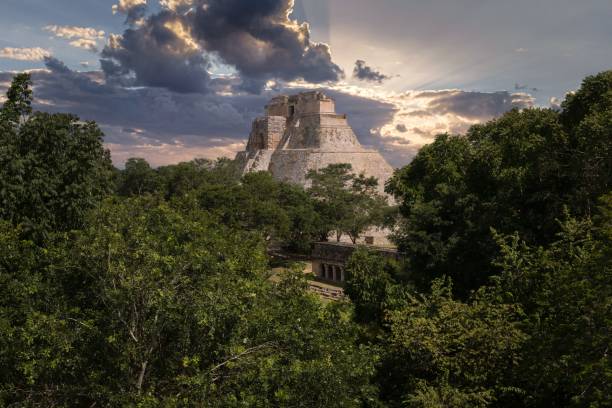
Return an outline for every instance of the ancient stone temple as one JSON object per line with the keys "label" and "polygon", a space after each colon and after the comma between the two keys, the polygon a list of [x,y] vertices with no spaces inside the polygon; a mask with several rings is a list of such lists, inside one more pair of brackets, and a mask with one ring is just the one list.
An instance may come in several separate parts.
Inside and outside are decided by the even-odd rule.
{"label": "ancient stone temple", "polygon": [[351,163],[354,173],[377,177],[379,181],[379,190],[383,191],[385,182],[391,177],[393,170],[378,151],[364,148],[359,142],[347,121],[347,117],[336,113],[334,100],[315,90],[291,96],[279,96],[272,99],[265,109],[265,116],[255,119],[245,152],[238,153],[237,160],[242,167],[244,173],[255,171],[269,171],[276,178],[280,180],[308,186],[307,174],[309,170],[317,170],[336,163]]}

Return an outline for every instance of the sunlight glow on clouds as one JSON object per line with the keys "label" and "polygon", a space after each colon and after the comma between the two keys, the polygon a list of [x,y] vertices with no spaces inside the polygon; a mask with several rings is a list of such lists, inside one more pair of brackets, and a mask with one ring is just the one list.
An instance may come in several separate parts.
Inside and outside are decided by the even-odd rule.
{"label": "sunlight glow on clouds", "polygon": [[[534,106],[535,99],[527,93],[511,93],[506,91],[492,92],[476,92],[457,89],[439,90],[413,90],[399,93],[379,87],[354,85],[344,82],[340,82],[327,87],[335,91],[392,105],[394,112],[390,120],[379,127],[369,129],[369,140],[363,140],[365,135],[361,135],[361,142],[369,142],[382,151],[383,155],[394,165],[407,164],[422,147],[434,141],[436,136],[443,133],[456,134],[464,134],[472,125],[485,122],[501,115],[507,111],[516,108],[522,109]],[[300,89],[321,89],[318,85],[305,83],[301,81],[295,81],[289,84],[289,88]],[[337,104],[338,113],[344,113],[342,106]]]}
{"label": "sunlight glow on clouds", "polygon": [[187,8],[191,7],[193,2],[192,0],[160,0],[159,2],[161,7],[174,11],[178,11]]}
{"label": "sunlight glow on clouds", "polygon": [[94,40],[97,39],[103,39],[105,35],[105,32],[101,30],[97,30],[93,28],[86,27],[68,26],[49,25],[43,28],[52,33],[57,37],[61,38],[70,39],[81,38]]}
{"label": "sunlight glow on clouds", "polygon": [[49,57],[51,55],[50,51],[39,47],[31,48],[17,48],[8,47],[0,49],[0,58],[4,58],[9,59],[23,61],[42,61],[45,57]]}
{"label": "sunlight glow on clouds", "polygon": [[184,162],[190,161],[196,158],[216,159],[222,157],[233,158],[238,151],[244,150],[246,145],[244,142],[232,143],[221,146],[212,147],[194,146],[189,146],[179,142],[175,143],[170,143],[126,145],[114,143],[106,143],[105,145],[111,152],[113,161],[116,166],[121,166],[130,158],[136,157],[145,158],[154,167],[169,165]]}
{"label": "sunlight glow on clouds", "polygon": [[[334,31],[327,36],[315,38],[304,7],[291,0],[113,0],[112,12],[125,17],[124,30],[118,35],[117,26],[96,22],[90,23],[105,30],[74,25],[51,25],[46,21],[38,26],[76,48],[58,47],[51,52],[44,48],[0,48],[0,57],[24,61],[44,61],[47,69],[34,72],[36,107],[48,111],[72,112],[85,119],[96,120],[106,133],[106,142],[113,151],[116,165],[133,156],[142,156],[157,166],[196,157],[233,156],[247,140],[252,118],[262,114],[265,103],[278,94],[290,94],[309,89],[319,89],[336,99],[338,112],[348,114],[349,121],[363,145],[379,149],[392,165],[401,166],[409,162],[421,147],[432,142],[439,133],[463,134],[472,125],[494,118],[513,108],[523,108],[535,105],[534,98],[523,91],[538,92],[531,84],[543,89],[538,80],[503,72],[508,84],[487,82],[487,78],[513,61],[525,61],[537,54],[538,49],[532,42],[517,40],[505,46],[504,56],[491,61],[483,56],[480,48],[470,54],[453,42],[446,45],[427,19],[418,19],[406,26],[403,19],[394,28],[406,27],[408,36],[394,31],[383,39],[381,26],[370,32],[362,27],[369,19],[354,24],[359,15],[351,14],[352,8],[390,7],[390,2],[374,6],[367,0],[352,0],[346,17],[347,2],[340,4],[347,27],[334,14]],[[539,102],[557,107],[559,103],[552,93],[538,93]],[[329,7],[328,0],[311,0],[322,8]],[[77,48],[94,52],[97,58],[89,57]],[[429,6],[423,5],[412,11],[428,12]],[[12,72],[0,72],[0,79],[6,79]],[[389,18],[400,18],[395,7]],[[454,59],[451,63],[440,57],[441,53]],[[5,61],[10,69],[18,63]],[[427,32],[440,41],[434,44]],[[513,91],[493,92],[497,89],[513,89]],[[108,3],[103,9],[111,16]],[[332,41],[331,46],[319,40]]]}
{"label": "sunlight glow on clouds", "polygon": [[147,1],[148,0],[120,0],[119,3],[112,6],[112,10],[113,14],[115,14],[119,12],[127,14],[130,10],[136,7],[146,5]]}
{"label": "sunlight glow on clouds", "polygon": [[44,30],[51,32],[57,38],[73,40],[68,43],[73,47],[85,49],[94,53],[98,52],[98,41],[105,38],[105,32],[102,30],[97,30],[93,28],[73,26],[67,26],[49,25],[44,27]]}

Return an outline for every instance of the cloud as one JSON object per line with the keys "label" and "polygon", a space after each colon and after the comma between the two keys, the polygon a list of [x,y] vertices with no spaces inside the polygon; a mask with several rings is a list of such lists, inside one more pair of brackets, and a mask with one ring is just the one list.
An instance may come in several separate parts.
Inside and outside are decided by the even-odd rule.
{"label": "cloud", "polygon": [[128,14],[132,10],[139,7],[146,6],[148,0],[120,0],[118,4],[113,5],[112,8],[113,14],[121,13]]}
{"label": "cloud", "polygon": [[[201,157],[234,156],[237,151],[243,150],[254,118],[263,114],[264,106],[278,92],[264,91],[262,95],[242,94],[217,94],[179,93],[160,88],[137,87],[127,88],[106,83],[104,73],[100,71],[77,72],[70,69],[61,61],[54,58],[46,58],[46,69],[33,71],[35,109],[54,112],[71,112],[86,120],[96,120],[106,134],[105,143],[112,151],[114,163],[119,166],[129,157],[144,157],[156,166]],[[336,99],[341,110],[349,115],[349,120],[362,142],[367,145],[376,145],[376,140],[371,138],[370,128],[382,126],[393,118],[394,109],[392,105],[342,92],[329,90],[329,94]],[[5,90],[13,74],[0,72],[0,92]],[[284,89],[286,93],[298,92],[293,89]]]}
{"label": "cloud", "polygon": [[119,3],[112,6],[112,10],[113,14],[121,13],[126,15],[126,23],[131,25],[134,24],[140,24],[146,12],[147,6],[147,0],[120,0]]}
{"label": "cloud", "polygon": [[[146,18],[140,26],[128,28],[117,42],[118,47],[108,46],[102,52],[102,67],[109,78],[121,81],[131,78],[138,84],[150,86],[159,86],[180,92],[206,92],[208,88],[208,71],[211,59],[237,72],[243,83],[238,88],[255,93],[261,92],[269,80],[290,81],[300,79],[314,83],[335,82],[343,76],[343,72],[332,60],[330,48],[325,44],[311,41],[309,25],[289,19],[293,8],[293,0],[182,0],[162,2],[164,7],[161,11]],[[170,64],[159,69],[152,68],[161,60],[168,60]]]}
{"label": "cloud", "polygon": [[482,120],[498,116],[512,108],[529,106],[533,102],[531,98],[521,93],[512,94],[506,91],[495,92],[491,93],[473,92],[469,92],[457,90],[439,92],[437,96],[435,92],[420,95],[419,97],[431,98],[433,96],[428,105],[430,112],[438,114],[455,114],[464,118]]}
{"label": "cloud", "polygon": [[42,61],[46,57],[51,55],[50,51],[39,47],[31,48],[15,48],[8,47],[0,49],[0,58],[10,59],[24,61]]}
{"label": "cloud", "polygon": [[103,39],[105,35],[105,31],[94,29],[95,28],[72,26],[67,26],[49,25],[44,27],[45,30],[53,33],[56,37],[68,39],[91,39],[89,40]]}
{"label": "cloud", "polygon": [[463,134],[474,124],[485,122],[501,115],[507,111],[516,108],[527,108],[533,106],[535,100],[531,95],[524,93],[511,93],[506,91],[494,92],[471,92],[455,89],[434,91],[413,91],[387,96],[385,100],[394,104],[396,109],[393,118],[379,129],[373,129],[374,137],[379,138],[379,146],[391,163],[396,165],[408,163],[424,145],[431,143],[437,135],[442,133]]}
{"label": "cloud", "polygon": [[366,65],[366,62],[362,60],[357,60],[353,72],[353,77],[354,77],[360,80],[381,83],[391,77],[385,75],[378,71],[376,71],[370,67]]}
{"label": "cloud", "polygon": [[[35,109],[53,112],[71,112],[85,120],[96,120],[106,134],[105,142],[112,152],[114,161],[118,166],[128,157],[138,156],[148,158],[155,166],[191,159],[195,157],[215,157],[222,154],[231,157],[245,145],[252,119],[261,113],[269,96],[226,96],[176,93],[160,88],[124,88],[107,84],[103,73],[99,71],[78,72],[70,69],[63,62],[53,58],[46,58],[46,69],[33,71]],[[0,73],[0,88],[5,91],[13,73]]]}
{"label": "cloud", "polygon": [[92,52],[97,53],[98,51],[97,42],[93,40],[85,39],[76,39],[78,40],[71,41],[69,44],[74,47],[79,48],[85,49]]}
{"label": "cloud", "polygon": [[549,100],[549,104],[551,109],[559,111],[563,110],[561,105],[562,101],[557,97],[551,97]]}
{"label": "cloud", "polygon": [[163,11],[147,19],[147,23],[139,27],[126,30],[122,36],[112,36],[107,46],[102,51],[101,66],[108,79],[112,82],[128,85],[159,87],[182,93],[206,93],[210,91],[210,76],[208,70],[211,64],[189,34],[183,20],[175,14],[169,11]]}
{"label": "cloud", "polygon": [[192,4],[192,0],[160,0],[159,2],[161,7],[164,8],[177,12],[185,11],[189,9],[190,8]]}
{"label": "cloud", "polygon": [[527,85],[522,85],[518,83],[515,83],[514,88],[514,89],[518,91],[523,90],[528,90],[532,92],[538,92],[541,90],[535,87],[531,87],[531,88]]}
{"label": "cloud", "polygon": [[[378,88],[358,86],[340,83],[324,88],[309,83],[293,84],[271,90],[267,89],[260,95],[227,92],[237,80],[234,76],[211,79],[209,87],[220,92],[200,93],[179,93],[160,87],[124,87],[116,83],[106,81],[106,74],[100,71],[76,72],[58,60],[49,56],[45,61],[46,69],[33,71],[35,109],[75,113],[83,119],[97,121],[106,134],[106,144],[112,150],[114,162],[119,166],[128,157],[144,157],[156,166],[200,157],[233,156],[236,151],[243,149],[254,117],[262,115],[265,104],[278,93],[291,94],[310,89],[320,89],[336,100],[338,112],[347,114],[350,124],[362,144],[378,149],[393,166],[398,167],[408,164],[422,146],[432,142],[438,133],[464,133],[471,125],[489,120],[513,108],[525,108],[533,105],[533,97],[524,93],[496,92],[468,92],[456,89],[432,91],[411,91],[398,94]],[[0,72],[0,88],[6,87],[12,74]]]}
{"label": "cloud", "polygon": [[44,27],[45,30],[53,33],[55,37],[72,40],[68,43],[73,47],[80,48],[96,53],[98,52],[98,41],[105,38],[105,32],[101,30],[97,30],[93,28],[73,26],[67,26],[49,25]]}

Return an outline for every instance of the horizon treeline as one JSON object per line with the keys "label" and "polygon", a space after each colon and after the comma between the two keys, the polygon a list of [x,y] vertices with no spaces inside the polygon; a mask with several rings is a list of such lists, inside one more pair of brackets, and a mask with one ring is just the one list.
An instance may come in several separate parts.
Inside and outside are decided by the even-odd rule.
{"label": "horizon treeline", "polygon": [[[377,193],[377,180],[353,174],[350,164],[337,164],[309,174],[310,188],[279,182],[267,173],[240,174],[233,160],[199,160],[153,169],[144,159],[128,159],[124,170],[114,169],[99,126],[71,115],[34,112],[30,76],[16,74],[0,113],[0,406],[19,407],[131,406],[136,407],[446,407],[609,407],[612,393],[611,339],[612,301],[612,70],[585,78],[580,89],[567,95],[560,111],[540,108],[513,110],[492,121],[471,127],[466,135],[440,135],[385,185],[395,203]],[[354,242],[371,227],[387,227],[404,258],[401,263],[385,259],[363,246],[347,262],[346,301],[325,303],[311,293],[301,265],[289,265],[278,279],[271,279],[271,250],[308,254],[314,242],[346,236]]]}

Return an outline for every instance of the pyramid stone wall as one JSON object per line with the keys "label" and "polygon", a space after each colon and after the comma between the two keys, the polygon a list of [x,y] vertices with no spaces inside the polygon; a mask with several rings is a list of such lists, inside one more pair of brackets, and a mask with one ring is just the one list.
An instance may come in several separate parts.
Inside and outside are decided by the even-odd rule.
{"label": "pyramid stone wall", "polygon": [[365,149],[360,143],[348,123],[346,115],[335,114],[335,102],[320,92],[307,92],[296,95],[275,97],[266,107],[266,115],[254,121],[246,151],[238,153],[236,158],[242,168],[243,173],[255,171],[268,171],[279,180],[308,186],[307,173],[311,170],[321,169],[331,164],[350,163],[355,173],[376,177],[379,181],[379,190],[383,192],[385,182],[392,176],[393,170],[377,150]]}

